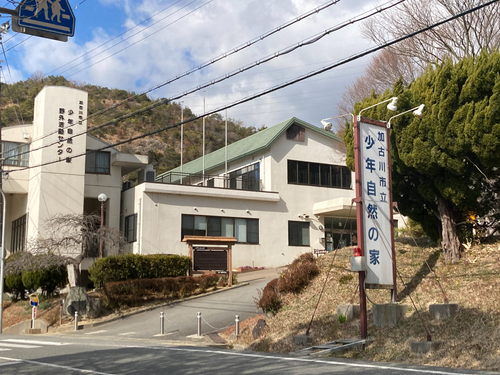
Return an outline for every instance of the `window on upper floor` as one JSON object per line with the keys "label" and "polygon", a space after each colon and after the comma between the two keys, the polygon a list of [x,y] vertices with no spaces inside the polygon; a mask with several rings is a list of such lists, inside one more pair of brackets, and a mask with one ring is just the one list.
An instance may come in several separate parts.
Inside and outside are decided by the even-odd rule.
{"label": "window on upper floor", "polygon": [[2,151],[4,158],[4,165],[15,166],[27,167],[29,163],[29,144],[25,143],[9,142],[2,142]]}
{"label": "window on upper floor", "polygon": [[260,163],[256,163],[245,167],[229,173],[227,182],[230,189],[250,190],[255,191],[260,191]]}
{"label": "window on upper floor", "polygon": [[12,222],[11,243],[11,247],[10,251],[13,253],[20,252],[25,250],[26,240],[27,213]]}
{"label": "window on upper floor", "polygon": [[292,124],[286,131],[286,137],[288,140],[292,140],[302,142],[306,141],[305,140],[305,128],[302,127],[295,124]]}
{"label": "window on upper floor", "polygon": [[86,173],[103,174],[110,174],[110,152],[102,151],[97,151],[87,150],[85,171]]}
{"label": "window on upper floor", "polygon": [[351,171],[346,166],[342,166],[308,162],[288,160],[288,184],[296,184],[337,188],[350,189],[351,187]]}
{"label": "window on upper floor", "polygon": [[206,216],[182,215],[181,239],[186,235],[206,236],[227,237],[235,237],[238,243],[259,244],[259,219],[236,218],[226,217]]}

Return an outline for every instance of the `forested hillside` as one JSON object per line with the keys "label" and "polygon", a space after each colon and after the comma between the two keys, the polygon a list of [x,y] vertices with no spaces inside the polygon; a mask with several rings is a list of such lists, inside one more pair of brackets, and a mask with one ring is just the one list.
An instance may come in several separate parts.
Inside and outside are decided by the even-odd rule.
{"label": "forested hillside", "polygon": [[[13,84],[1,84],[1,126],[8,126],[33,123],[34,99],[44,86],[50,85],[74,87],[88,92],[88,129],[94,128],[106,122],[148,106],[160,100],[152,100],[145,95],[137,96],[132,92],[70,81],[61,76],[50,76],[43,79],[43,74],[39,73],[24,81],[20,81]],[[109,143],[123,140],[180,122],[182,108],[176,103],[162,105],[114,124],[89,132],[93,135]],[[159,174],[180,165],[180,126],[118,147],[121,151],[148,155],[150,163],[154,164]],[[202,156],[202,119],[184,125],[184,163]],[[205,122],[206,126],[206,154],[224,146],[224,134],[225,122],[223,117],[217,114],[206,118]],[[228,144],[232,143],[256,132],[255,127],[245,127],[241,121],[228,119]],[[184,108],[184,120],[198,116],[188,108]],[[123,102],[124,103],[108,111],[103,110]]]}

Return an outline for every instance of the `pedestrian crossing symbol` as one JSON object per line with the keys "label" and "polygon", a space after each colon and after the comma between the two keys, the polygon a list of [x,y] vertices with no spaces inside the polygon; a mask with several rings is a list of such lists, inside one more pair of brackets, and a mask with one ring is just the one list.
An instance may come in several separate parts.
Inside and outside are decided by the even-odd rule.
{"label": "pedestrian crossing symbol", "polygon": [[19,26],[67,36],[74,36],[75,17],[67,0],[23,0],[18,7],[18,17],[17,22]]}

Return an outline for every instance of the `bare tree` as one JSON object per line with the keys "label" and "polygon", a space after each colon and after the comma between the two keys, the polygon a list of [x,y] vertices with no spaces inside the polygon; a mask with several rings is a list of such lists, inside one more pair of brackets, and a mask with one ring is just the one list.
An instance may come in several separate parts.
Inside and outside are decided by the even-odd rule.
{"label": "bare tree", "polygon": [[61,255],[67,257],[72,263],[78,265],[86,256],[97,256],[96,250],[99,248],[100,241],[102,238],[103,256],[114,255],[123,252],[124,247],[127,243],[126,239],[118,229],[104,226],[100,229],[100,216],[96,214],[85,215],[85,214],[62,214],[55,215],[46,220],[44,226],[46,235],[30,239],[28,243],[28,250],[33,253],[45,253]]}
{"label": "bare tree", "polygon": [[[342,94],[341,99],[337,104],[338,114],[351,113],[355,104],[363,99],[372,95],[380,95],[385,91],[392,88],[394,83],[400,79],[405,86],[418,77],[422,70],[409,59],[407,57],[396,54],[390,49],[385,49],[375,55],[372,60],[367,66],[362,76],[358,77]],[[345,123],[345,119],[338,119],[336,126],[338,135],[342,135]]]}
{"label": "bare tree", "polygon": [[[464,57],[477,57],[483,48],[490,52],[500,46],[500,25],[498,21],[500,14],[500,4],[493,4],[428,31],[412,37],[389,48],[392,53],[407,58],[423,70],[430,63],[434,64],[442,62],[444,58],[449,57],[456,61]],[[435,23],[441,20],[462,12],[485,2],[484,0],[408,0],[399,6],[390,10],[380,13],[377,17],[371,18],[362,25],[362,31],[365,37],[380,45],[384,44],[390,40],[404,36]]]}

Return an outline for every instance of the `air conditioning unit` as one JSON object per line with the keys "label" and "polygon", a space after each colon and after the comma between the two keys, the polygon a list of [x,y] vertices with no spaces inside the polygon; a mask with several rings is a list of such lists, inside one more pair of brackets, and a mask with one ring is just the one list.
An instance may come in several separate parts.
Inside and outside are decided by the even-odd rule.
{"label": "air conditioning unit", "polygon": [[155,182],[156,176],[156,172],[153,166],[154,165],[148,165],[139,171],[138,181],[139,183],[148,182]]}
{"label": "air conditioning unit", "polygon": [[123,182],[122,187],[122,191],[124,191],[130,189],[132,186],[132,182],[130,181],[125,181],[127,182]]}

